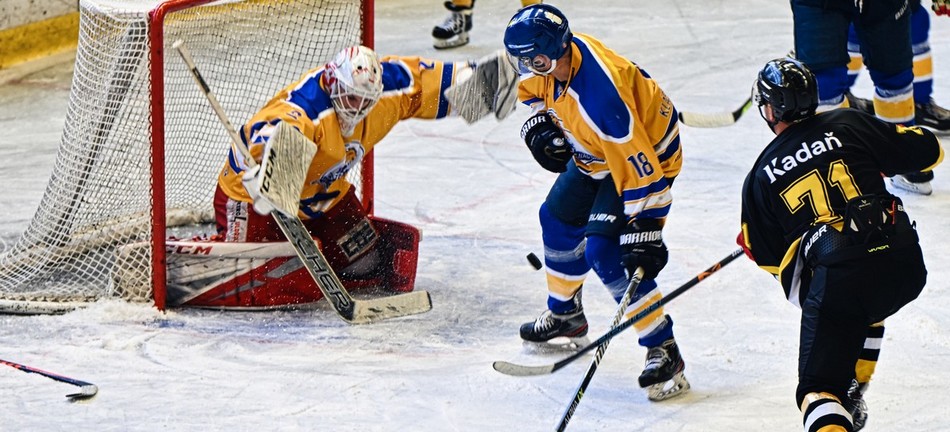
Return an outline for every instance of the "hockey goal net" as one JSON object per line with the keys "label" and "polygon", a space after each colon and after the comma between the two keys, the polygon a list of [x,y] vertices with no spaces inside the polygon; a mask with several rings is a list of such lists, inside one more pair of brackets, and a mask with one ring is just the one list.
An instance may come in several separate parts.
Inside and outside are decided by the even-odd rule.
{"label": "hockey goal net", "polygon": [[[372,46],[372,0],[81,0],[79,41],[64,132],[50,180],[34,218],[18,240],[0,256],[0,313],[52,313],[65,311],[102,298],[116,297],[154,303],[164,310],[165,268],[165,239],[178,227],[213,223],[212,199],[217,175],[225,162],[230,139],[172,45],[178,38],[186,41],[198,67],[234,124],[240,125],[282,88],[312,68],[322,64],[346,46],[361,43]],[[371,209],[372,187],[371,161],[365,161],[363,168],[349,176],[366,206]]]}

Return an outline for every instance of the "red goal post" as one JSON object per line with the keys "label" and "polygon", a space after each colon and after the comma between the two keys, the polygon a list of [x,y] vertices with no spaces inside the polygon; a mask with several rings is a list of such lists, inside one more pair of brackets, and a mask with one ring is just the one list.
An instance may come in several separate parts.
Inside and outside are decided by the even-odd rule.
{"label": "red goal post", "polygon": [[[14,245],[0,253],[0,313],[57,313],[104,298],[120,297],[133,301],[152,301],[160,309],[165,309],[165,241],[169,236],[186,237],[200,233],[213,222],[212,197],[217,175],[226,160],[229,138],[171,45],[179,38],[186,42],[207,81],[227,113],[238,125],[244,122],[274,94],[312,68],[325,63],[342,48],[359,43],[373,47],[373,0],[80,0],[79,44],[63,136],[47,189],[32,221]],[[349,176],[369,212],[373,210],[372,156],[367,156],[360,171]]]}

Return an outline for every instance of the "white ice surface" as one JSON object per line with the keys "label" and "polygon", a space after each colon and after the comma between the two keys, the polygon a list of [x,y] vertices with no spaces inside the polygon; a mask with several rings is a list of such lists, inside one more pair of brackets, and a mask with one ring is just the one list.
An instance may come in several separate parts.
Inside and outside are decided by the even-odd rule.
{"label": "white ice surface", "polygon": [[[427,314],[362,326],[347,326],[326,307],[315,311],[247,313],[174,310],[163,315],[149,307],[110,301],[62,316],[0,316],[0,357],[95,383],[101,390],[94,400],[70,404],[63,396],[75,389],[39,376],[0,366],[0,431],[100,430],[105,431],[552,431],[589,364],[586,358],[550,376],[518,378],[501,375],[489,366],[498,359],[541,365],[561,357],[526,353],[516,333],[520,323],[534,319],[545,306],[544,276],[527,265],[525,254],[542,249],[536,212],[554,177],[536,166],[517,134],[528,112],[520,110],[503,123],[488,119],[468,128],[460,120],[403,122],[378,147],[377,211],[380,215],[413,224],[423,229],[417,288],[430,291],[435,308]],[[634,382],[645,356],[631,331],[623,334],[610,346],[568,429],[575,431],[798,431],[801,423],[795,401],[798,310],[786,302],[777,283],[743,257],[668,305],[693,388],[686,397],[652,404]],[[625,1],[559,2],[577,32],[593,34],[649,71],[682,111],[711,112],[734,109],[748,94],[754,74],[768,60],[785,54],[792,45],[789,3],[764,0],[719,1],[715,0]],[[919,227],[931,277],[922,297],[888,320],[881,361],[867,398],[871,416],[866,431],[948,431],[950,398],[950,282],[950,169],[937,167],[933,197],[902,196]],[[753,110],[730,129],[682,129],[685,160],[666,234],[672,260],[658,280],[667,292],[735,249],[741,180],[771,133]],[[19,67],[25,75],[0,84],[0,239],[12,241],[28,224],[48,180],[65,117],[72,64],[68,61],[37,68]],[[431,49],[430,28],[445,17],[439,1],[391,0],[376,2],[376,47],[381,54],[421,55],[446,60],[476,58],[501,47],[501,34],[518,0],[478,0],[471,45],[448,52]],[[950,19],[933,17],[932,41],[938,102],[950,107]],[[587,283],[585,302],[593,336],[606,331],[616,306],[592,274]],[[857,93],[869,95],[869,79],[863,76]]]}

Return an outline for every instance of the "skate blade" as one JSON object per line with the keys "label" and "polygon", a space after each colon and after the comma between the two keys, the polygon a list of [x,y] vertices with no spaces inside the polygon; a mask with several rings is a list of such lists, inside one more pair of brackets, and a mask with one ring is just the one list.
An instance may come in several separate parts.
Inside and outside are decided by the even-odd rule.
{"label": "skate blade", "polygon": [[892,185],[898,189],[909,192],[921,195],[931,195],[933,191],[932,186],[929,181],[921,183],[913,183],[899,176],[890,178]]}
{"label": "skate blade", "polygon": [[590,342],[586,336],[576,337],[571,338],[563,337],[554,338],[545,342],[539,342],[523,341],[523,346],[526,353],[538,355],[551,354],[555,354],[574,353],[587,346]]}
{"label": "skate blade", "polygon": [[684,394],[691,388],[682,371],[673,376],[673,378],[667,381],[649,386],[646,388],[648,395],[648,399],[655,402],[666,400]]}
{"label": "skate blade", "polygon": [[463,33],[448,39],[443,39],[433,38],[433,47],[437,49],[447,49],[465,45],[469,43],[469,37],[467,33]]}

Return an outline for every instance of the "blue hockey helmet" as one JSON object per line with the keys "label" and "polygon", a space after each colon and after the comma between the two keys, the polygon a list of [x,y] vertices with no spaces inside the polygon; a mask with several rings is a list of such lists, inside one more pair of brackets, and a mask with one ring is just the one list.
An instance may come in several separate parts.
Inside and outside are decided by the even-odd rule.
{"label": "blue hockey helmet", "polygon": [[789,58],[780,58],[768,62],[758,75],[753,93],[754,99],[759,107],[761,115],[768,121],[763,110],[765,104],[770,104],[775,122],[768,122],[773,125],[779,121],[794,122],[813,116],[818,106],[818,87],[816,79],[812,72],[803,64],[797,60]]}
{"label": "blue hockey helmet", "polygon": [[509,22],[504,35],[504,41],[507,52],[518,64],[539,75],[547,75],[554,69],[557,60],[564,55],[565,51],[569,48],[572,36],[567,19],[561,11],[548,4],[535,4],[523,8],[516,13]]}

